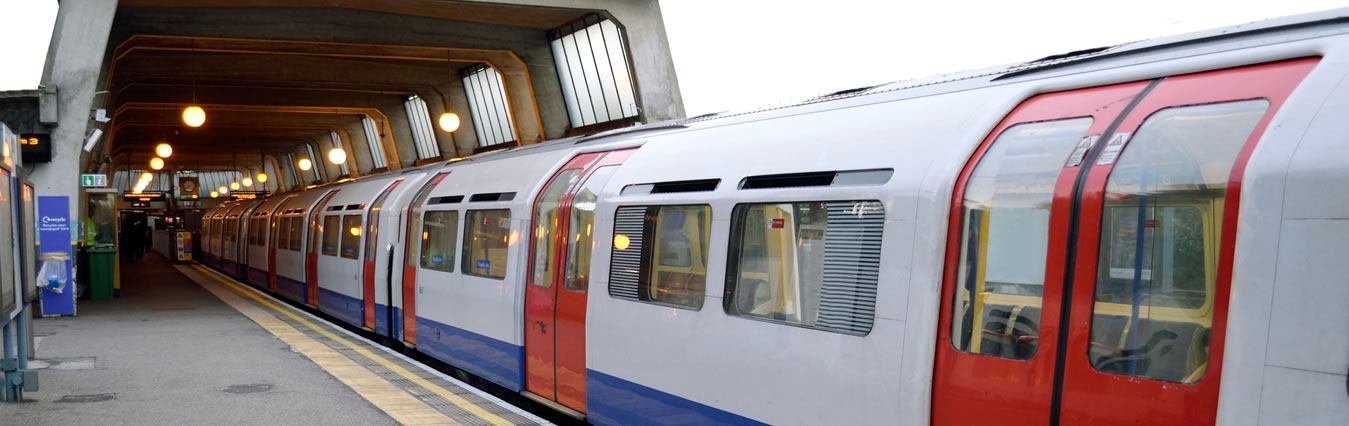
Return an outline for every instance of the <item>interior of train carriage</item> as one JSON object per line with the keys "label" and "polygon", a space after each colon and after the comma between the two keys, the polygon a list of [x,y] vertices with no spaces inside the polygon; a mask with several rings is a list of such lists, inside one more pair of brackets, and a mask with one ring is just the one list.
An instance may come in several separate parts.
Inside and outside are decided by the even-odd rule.
{"label": "interior of train carriage", "polygon": [[[1229,175],[1241,149],[1269,105],[1265,100],[1170,108],[1159,111],[1146,120],[1112,170],[1106,185],[1088,359],[1096,370],[1181,383],[1194,383],[1202,378],[1207,368],[1224,204]],[[1028,359],[1036,353],[1049,230],[1049,197],[1065,156],[1084,134],[1089,118],[1016,126],[1003,133],[973,172],[963,205],[964,238],[960,246],[959,273],[950,344],[969,352],[1014,359]]]}

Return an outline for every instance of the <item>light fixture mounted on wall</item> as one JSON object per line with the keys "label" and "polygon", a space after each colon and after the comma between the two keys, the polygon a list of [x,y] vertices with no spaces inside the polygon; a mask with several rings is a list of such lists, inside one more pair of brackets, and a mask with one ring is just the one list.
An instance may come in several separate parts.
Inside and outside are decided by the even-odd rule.
{"label": "light fixture mounted on wall", "polygon": [[461,123],[460,119],[455,113],[449,112],[445,112],[440,116],[438,121],[441,129],[446,132],[453,132],[457,130]]}

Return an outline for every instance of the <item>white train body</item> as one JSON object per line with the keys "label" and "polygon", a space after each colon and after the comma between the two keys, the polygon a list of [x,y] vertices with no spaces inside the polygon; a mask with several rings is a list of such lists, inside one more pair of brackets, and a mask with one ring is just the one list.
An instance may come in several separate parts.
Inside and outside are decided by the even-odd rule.
{"label": "white train body", "polygon": [[[1143,42],[1002,68],[882,86],[790,107],[691,120],[490,153],[455,162],[368,177],[206,212],[206,260],[229,271],[238,258],[218,223],[254,208],[274,230],[265,245],[249,245],[246,266],[254,284],[407,345],[500,385],[585,415],[595,423],[966,424],[996,420],[1001,424],[1348,424],[1349,292],[1342,263],[1349,251],[1349,45],[1349,9]],[[302,219],[300,245],[278,243],[276,227]],[[379,205],[378,233],[367,219]]]}

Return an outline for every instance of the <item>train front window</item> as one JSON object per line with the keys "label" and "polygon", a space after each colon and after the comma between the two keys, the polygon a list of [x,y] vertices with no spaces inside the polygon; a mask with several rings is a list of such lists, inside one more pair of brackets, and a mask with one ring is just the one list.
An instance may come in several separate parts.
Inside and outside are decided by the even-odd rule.
{"label": "train front window", "polygon": [[[724,308],[729,315],[749,317],[865,336],[870,331],[874,316],[885,207],[878,200],[845,201],[739,205],[735,208],[732,219],[732,245],[729,255]],[[681,250],[659,258],[662,263],[678,265],[687,260]]]}
{"label": "train front window", "polygon": [[1097,371],[1182,383],[1195,383],[1202,379],[1208,367],[1209,343],[1221,242],[1225,197],[1233,165],[1270,104],[1265,100],[1246,101],[1164,109],[1153,114],[1142,124],[1114,166],[1106,184],[1098,253],[1089,359]]}
{"label": "train front window", "polygon": [[1014,125],[1004,130],[992,143],[969,176],[962,203],[960,249],[951,325],[952,344],[961,351],[1013,359],[1030,359],[1038,347],[1039,324],[1048,251],[1050,211],[1055,182],[1067,159],[1093,122],[1090,117]]}

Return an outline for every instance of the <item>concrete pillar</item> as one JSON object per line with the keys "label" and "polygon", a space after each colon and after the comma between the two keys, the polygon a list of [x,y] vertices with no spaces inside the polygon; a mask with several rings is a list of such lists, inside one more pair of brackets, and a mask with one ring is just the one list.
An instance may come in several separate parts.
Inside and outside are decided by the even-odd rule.
{"label": "concrete pillar", "polygon": [[[451,135],[442,131],[437,128],[438,136],[442,152],[452,154],[452,157],[466,157],[472,155],[477,146],[477,136],[473,122],[474,118],[470,109],[464,88],[462,78],[448,78],[437,87],[445,95],[445,104],[432,107],[443,113],[448,106],[448,111],[457,114],[461,121],[459,129]],[[433,112],[433,118],[438,120],[440,112]]]}
{"label": "concrete pillar", "polygon": [[[411,133],[411,128],[402,101],[380,108],[383,113],[388,117],[388,125],[392,135],[385,135],[386,141],[391,143],[396,150],[399,164],[395,164],[393,156],[386,155],[391,170],[402,168],[413,167],[418,158],[415,148],[415,142]],[[386,148],[390,145],[385,144]]]}
{"label": "concrete pillar", "polygon": [[52,134],[52,162],[35,165],[30,175],[37,196],[69,196],[71,209],[70,214],[73,220],[82,221],[85,204],[81,199],[79,176],[84,166],[81,157],[86,136],[94,124],[90,117],[90,109],[94,107],[95,93],[105,83],[99,78],[104,64],[107,41],[118,4],[117,0],[64,1],[59,8],[42,77],[42,86],[57,88],[58,120]]}

